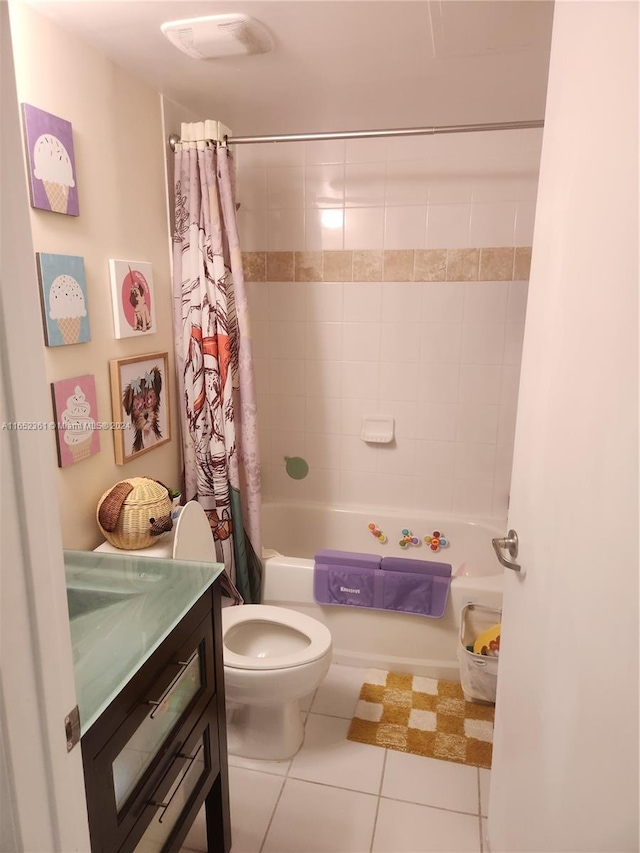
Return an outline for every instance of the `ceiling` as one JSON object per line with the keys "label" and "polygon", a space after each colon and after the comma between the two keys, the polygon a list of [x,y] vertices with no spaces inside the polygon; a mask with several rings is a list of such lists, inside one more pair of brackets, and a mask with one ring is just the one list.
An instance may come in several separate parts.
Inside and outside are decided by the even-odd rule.
{"label": "ceiling", "polygon": [[[30,0],[36,8],[175,101],[192,110],[195,118],[216,118],[230,127],[235,135],[331,131],[541,119],[544,113],[553,10],[553,2],[525,0],[225,0],[128,0]],[[270,31],[276,46],[271,54],[196,61],[176,50],[159,31],[165,21],[229,12],[244,12],[256,18]]]}

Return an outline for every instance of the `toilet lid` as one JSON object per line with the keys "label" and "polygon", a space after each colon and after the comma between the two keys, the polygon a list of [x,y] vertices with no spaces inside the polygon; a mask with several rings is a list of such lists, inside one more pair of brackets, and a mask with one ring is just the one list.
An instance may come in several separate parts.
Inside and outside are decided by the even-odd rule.
{"label": "toilet lid", "polygon": [[224,665],[233,668],[251,670],[266,670],[281,669],[303,665],[323,657],[331,648],[331,635],[327,627],[317,620],[289,609],[267,605],[242,605],[225,608],[222,612],[222,624],[224,651]]}

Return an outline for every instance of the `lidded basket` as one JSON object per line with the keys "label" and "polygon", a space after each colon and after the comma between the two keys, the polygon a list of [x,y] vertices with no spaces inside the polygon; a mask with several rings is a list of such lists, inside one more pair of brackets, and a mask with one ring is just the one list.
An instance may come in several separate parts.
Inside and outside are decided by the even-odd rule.
{"label": "lidded basket", "polygon": [[147,548],[156,542],[159,536],[172,528],[172,502],[168,488],[158,481],[150,478],[136,477],[120,481],[103,494],[98,503],[96,516],[99,528],[109,543],[118,548],[125,550],[134,550]]}

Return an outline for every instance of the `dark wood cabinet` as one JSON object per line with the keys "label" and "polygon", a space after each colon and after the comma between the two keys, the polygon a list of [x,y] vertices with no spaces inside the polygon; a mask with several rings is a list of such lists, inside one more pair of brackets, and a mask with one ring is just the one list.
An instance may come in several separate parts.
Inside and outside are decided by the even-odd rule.
{"label": "dark wood cabinet", "polygon": [[220,586],[217,580],[200,598],[81,738],[92,853],[161,853],[178,852],[201,806],[206,804],[208,853],[229,853],[231,846],[221,624]]}

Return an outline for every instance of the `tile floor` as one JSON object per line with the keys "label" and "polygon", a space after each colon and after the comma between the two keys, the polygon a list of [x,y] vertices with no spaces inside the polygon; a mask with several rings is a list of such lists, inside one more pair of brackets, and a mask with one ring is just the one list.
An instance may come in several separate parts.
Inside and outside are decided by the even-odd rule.
{"label": "tile floor", "polygon": [[[488,849],[484,840],[490,771],[348,741],[346,737],[366,670],[333,664],[320,688],[300,704],[306,718],[304,744],[294,758],[286,761],[256,761],[229,756],[233,853],[451,853],[483,853]],[[204,815],[202,811],[184,844],[183,851],[205,851]]]}

